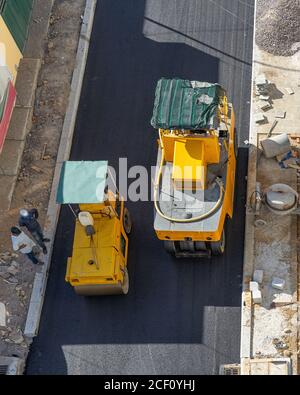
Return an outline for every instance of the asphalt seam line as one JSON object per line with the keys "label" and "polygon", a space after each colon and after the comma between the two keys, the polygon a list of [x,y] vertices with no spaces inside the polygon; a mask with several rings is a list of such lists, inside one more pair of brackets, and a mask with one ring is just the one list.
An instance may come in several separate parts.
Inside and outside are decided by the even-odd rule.
{"label": "asphalt seam line", "polygon": [[61,207],[56,204],[56,196],[60,175],[61,169],[63,162],[69,159],[72,145],[74,131],[85,72],[96,8],[97,4],[97,0],[87,0],[81,29],[74,70],[72,80],[68,106],[64,121],[52,185],[44,230],[45,236],[51,240],[49,247],[49,251],[46,257],[42,272],[36,273],[25,326],[24,334],[27,338],[31,339],[38,335],[39,326],[45,294],[51,261],[57,225]]}

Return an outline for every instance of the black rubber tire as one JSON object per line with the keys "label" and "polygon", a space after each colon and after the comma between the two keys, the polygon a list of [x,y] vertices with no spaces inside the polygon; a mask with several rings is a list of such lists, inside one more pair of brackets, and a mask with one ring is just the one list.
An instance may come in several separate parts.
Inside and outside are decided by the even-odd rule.
{"label": "black rubber tire", "polygon": [[123,226],[126,233],[128,236],[131,232],[132,228],[132,221],[130,213],[128,209],[126,208],[124,209],[123,218]]}
{"label": "black rubber tire", "polygon": [[225,250],[226,240],[225,233],[225,229],[223,229],[221,240],[217,242],[210,242],[210,247],[213,255],[216,256],[220,256],[224,254]]}
{"label": "black rubber tire", "polygon": [[122,285],[122,291],[124,295],[127,295],[129,291],[129,276],[127,268],[125,268],[124,279],[124,283]]}
{"label": "black rubber tire", "polygon": [[168,252],[170,254],[175,255],[176,251],[175,242],[167,240],[165,241],[164,242],[164,247],[167,253]]}

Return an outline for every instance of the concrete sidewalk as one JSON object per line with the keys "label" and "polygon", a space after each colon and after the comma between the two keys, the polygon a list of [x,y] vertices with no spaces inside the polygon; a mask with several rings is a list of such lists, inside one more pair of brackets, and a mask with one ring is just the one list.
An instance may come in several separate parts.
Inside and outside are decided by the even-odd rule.
{"label": "concrete sidewalk", "polygon": [[[269,82],[269,92],[271,107],[265,111],[261,110],[259,97],[253,94],[252,109],[252,119],[250,127],[250,150],[248,176],[248,187],[244,270],[242,316],[241,357],[241,374],[247,375],[260,374],[298,374],[298,368],[298,288],[298,267],[297,246],[299,234],[297,225],[298,219],[296,215],[279,216],[272,213],[263,205],[259,212],[255,212],[250,202],[253,194],[257,189],[257,182],[261,183],[261,189],[264,193],[268,187],[276,183],[286,184],[299,192],[299,170],[290,168],[282,169],[276,159],[266,159],[261,150],[261,140],[266,138],[274,121],[278,121],[272,135],[288,133],[293,148],[298,151],[300,147],[300,125],[298,121],[300,110],[300,52],[291,57],[280,57],[271,55],[261,50],[255,45],[254,52],[253,79],[253,93],[256,88],[256,82],[263,74]],[[254,303],[249,286],[255,270],[262,270],[264,275],[260,288],[262,295],[262,304]],[[275,276],[282,279],[286,282],[282,291],[272,288],[272,281]],[[261,112],[266,119],[260,124],[255,122],[255,116]],[[284,114],[285,118],[278,118]]]}

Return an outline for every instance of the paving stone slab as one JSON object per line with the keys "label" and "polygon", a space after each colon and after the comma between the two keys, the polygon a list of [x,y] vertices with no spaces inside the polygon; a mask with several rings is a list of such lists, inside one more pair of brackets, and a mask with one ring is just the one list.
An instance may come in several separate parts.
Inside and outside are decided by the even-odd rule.
{"label": "paving stone slab", "polygon": [[[31,22],[29,28],[28,40],[27,41],[24,52],[24,57],[27,58],[41,59],[43,56],[44,48],[47,37],[48,28],[49,24],[49,19],[54,2],[54,0],[35,0],[33,9],[32,14]],[[35,38],[37,37],[41,38],[38,40]]]}
{"label": "paving stone slab", "polygon": [[36,273],[32,292],[30,302],[29,309],[26,322],[24,333],[25,336],[31,338],[35,337],[37,334],[39,322],[41,314],[42,306],[41,299],[43,299],[45,290],[46,282],[46,276],[42,273]]}
{"label": "paving stone slab", "polygon": [[269,359],[254,359],[250,360],[250,375],[291,375],[291,360],[288,358],[271,358]]}
{"label": "paving stone slab", "polygon": [[37,59],[23,58],[20,63],[16,85],[17,97],[16,105],[22,107],[31,107],[34,105],[35,91],[36,89],[38,76],[41,64],[41,60]]}
{"label": "paving stone slab", "polygon": [[32,117],[33,109],[29,108],[19,107],[15,107],[13,113],[8,132],[6,138],[10,140],[25,140],[26,137],[31,128],[32,121]]}
{"label": "paving stone slab", "polygon": [[10,208],[12,196],[17,179],[17,176],[1,176],[0,174],[0,212],[3,211],[3,212],[9,210]]}
{"label": "paving stone slab", "polygon": [[0,303],[0,327],[6,327],[6,311],[5,304],[1,302]]}
{"label": "paving stone slab", "polygon": [[22,154],[24,149],[25,141],[16,140],[12,140],[6,139],[3,150],[0,157],[0,176],[16,176],[18,173],[22,158]]}

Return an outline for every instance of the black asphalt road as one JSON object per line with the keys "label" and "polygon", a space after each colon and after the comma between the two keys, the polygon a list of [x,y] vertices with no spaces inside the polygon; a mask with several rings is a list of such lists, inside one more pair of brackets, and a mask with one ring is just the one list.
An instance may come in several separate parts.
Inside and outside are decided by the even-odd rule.
{"label": "black asphalt road", "polygon": [[156,134],[150,125],[156,81],[162,76],[219,82],[228,89],[228,94],[235,106],[240,144],[237,180],[235,216],[227,231],[227,248],[225,256],[202,262],[175,260],[166,254],[161,243],[156,239],[153,229],[153,204],[149,202],[128,203],[134,221],[134,228],[130,243],[129,269],[131,285],[129,296],[89,298],[77,297],[64,280],[67,256],[71,253],[73,231],[72,216],[67,209],[62,209],[56,237],[53,258],[39,335],[34,341],[28,362],[27,374],[218,374],[220,364],[239,362],[240,340],[240,314],[244,228],[245,180],[248,153],[242,142],[248,137],[249,120],[254,0],[100,0],[98,4],[89,56],[71,156],[71,160],[109,160],[110,164],[117,166],[119,157],[128,157],[128,166],[143,165],[148,168],[156,163]]}

